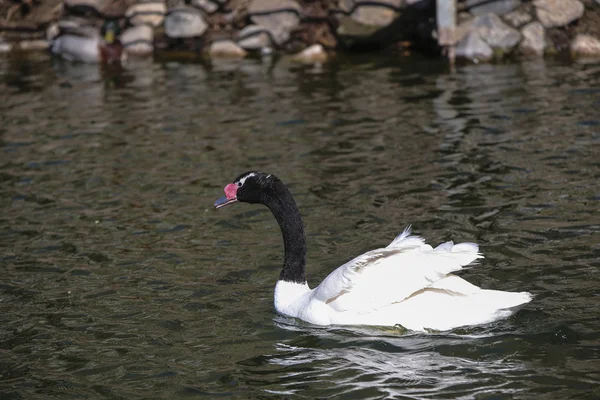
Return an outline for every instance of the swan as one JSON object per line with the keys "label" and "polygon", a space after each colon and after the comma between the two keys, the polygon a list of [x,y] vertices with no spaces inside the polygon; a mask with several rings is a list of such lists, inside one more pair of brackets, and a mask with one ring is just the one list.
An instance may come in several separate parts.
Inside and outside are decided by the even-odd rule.
{"label": "swan", "polygon": [[409,226],[386,247],[372,250],[360,255],[334,270],[314,289],[309,288],[305,274],[306,246],[302,219],[291,193],[281,180],[274,175],[251,171],[242,174],[224,188],[224,196],[215,201],[214,205],[217,209],[239,202],[264,204],[271,210],[281,229],[284,245],[284,258],[283,267],[275,287],[274,304],[276,312],[317,325],[346,325],[399,326],[412,331],[444,331],[464,326],[485,324],[508,316],[533,298],[528,292],[510,292],[482,289],[453,274],[474,261],[483,257],[475,243],[460,243],[446,242],[433,249],[420,237],[411,235]]}

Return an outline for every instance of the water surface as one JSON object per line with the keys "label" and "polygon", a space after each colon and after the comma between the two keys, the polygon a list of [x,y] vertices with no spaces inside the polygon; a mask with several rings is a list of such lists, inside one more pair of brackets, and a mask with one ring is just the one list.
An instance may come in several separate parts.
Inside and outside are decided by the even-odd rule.
{"label": "water surface", "polygon": [[[0,395],[1,399],[91,398],[328,398],[597,398],[600,394],[600,273],[600,118],[600,66],[556,61],[464,66],[450,74],[443,63],[420,58],[367,57],[339,60],[322,68],[302,67],[282,61],[271,67],[255,60],[207,65],[171,62],[138,64],[121,71],[101,71],[95,66],[60,64],[46,58],[0,59]],[[309,284],[314,286],[334,268],[364,251],[386,245],[409,223],[433,245],[447,240],[479,242],[486,259],[459,275],[484,288],[535,293],[535,300],[511,318],[488,325],[435,334],[418,334],[391,329],[318,327],[275,315],[271,294],[282,263],[282,244],[277,224],[265,207],[240,204],[217,211],[211,207],[225,185],[242,172],[254,169],[277,174],[292,189],[307,226]]]}

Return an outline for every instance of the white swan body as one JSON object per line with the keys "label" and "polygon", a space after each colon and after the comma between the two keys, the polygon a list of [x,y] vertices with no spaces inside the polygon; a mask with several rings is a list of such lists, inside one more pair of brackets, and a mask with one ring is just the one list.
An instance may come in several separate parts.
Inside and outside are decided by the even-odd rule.
{"label": "white swan body", "polygon": [[482,289],[453,274],[482,256],[476,244],[446,242],[433,249],[421,237],[411,236],[409,227],[386,247],[370,251],[355,258],[330,273],[319,286],[311,290],[307,285],[305,273],[305,260],[306,246],[302,222],[294,201],[288,190],[278,178],[257,172],[249,172],[239,176],[235,182],[224,187],[226,196],[215,202],[215,207],[219,208],[239,201],[265,204],[271,209],[281,228],[285,247],[284,267],[275,288],[274,305],[279,313],[319,325],[365,325],[388,326],[400,325],[407,329],[418,331],[442,331],[468,325],[484,324],[510,315],[518,307],[530,301],[533,297],[527,292],[507,292]]}
{"label": "white swan body", "polygon": [[510,315],[514,308],[531,301],[531,294],[524,292],[517,293],[482,289],[451,273],[479,258],[483,258],[475,243],[463,243],[455,245],[451,242],[444,243],[434,249],[419,237],[411,236],[408,228],[385,248],[370,251],[352,260],[333,271],[319,286],[312,290],[305,284],[278,281],[275,290],[275,308],[279,313],[320,325],[368,325],[389,326],[400,325],[407,329],[418,331],[432,330],[443,331],[462,326],[488,323]]}

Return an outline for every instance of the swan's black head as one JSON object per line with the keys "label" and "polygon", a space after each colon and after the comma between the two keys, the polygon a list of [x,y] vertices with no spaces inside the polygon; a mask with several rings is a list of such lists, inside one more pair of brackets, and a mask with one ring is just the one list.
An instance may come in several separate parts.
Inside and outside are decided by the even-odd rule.
{"label": "swan's black head", "polygon": [[269,192],[274,182],[279,181],[274,175],[253,171],[249,171],[238,176],[233,183],[226,185],[224,189],[225,195],[214,202],[214,207],[219,208],[238,202],[255,203],[265,203],[265,194]]}

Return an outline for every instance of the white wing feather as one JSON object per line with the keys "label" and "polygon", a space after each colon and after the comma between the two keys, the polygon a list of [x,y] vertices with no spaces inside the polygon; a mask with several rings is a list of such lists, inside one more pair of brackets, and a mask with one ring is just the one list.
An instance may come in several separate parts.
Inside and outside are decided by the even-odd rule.
{"label": "white wing feather", "polygon": [[419,236],[411,236],[409,226],[385,248],[373,250],[357,257],[333,271],[312,293],[312,299],[324,302],[336,311],[350,311],[354,313],[367,313],[384,306],[400,302],[415,293],[431,286],[450,273],[458,270],[475,260],[483,257],[478,251],[478,246],[473,243],[462,243],[455,245],[451,242],[444,243],[434,249]]}

